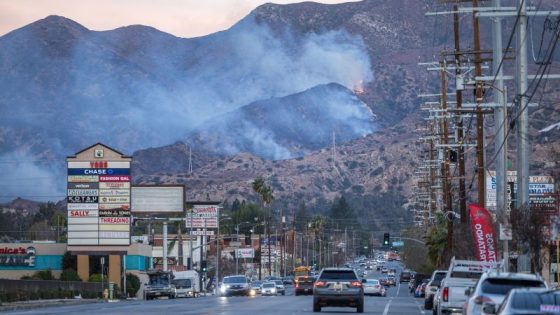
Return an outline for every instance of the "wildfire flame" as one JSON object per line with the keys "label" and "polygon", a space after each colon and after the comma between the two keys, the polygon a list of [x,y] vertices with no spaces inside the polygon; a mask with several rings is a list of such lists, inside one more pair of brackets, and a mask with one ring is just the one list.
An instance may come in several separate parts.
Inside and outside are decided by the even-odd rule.
{"label": "wildfire flame", "polygon": [[363,80],[359,80],[354,86],[353,90],[355,94],[360,95],[364,93],[365,92],[363,82]]}

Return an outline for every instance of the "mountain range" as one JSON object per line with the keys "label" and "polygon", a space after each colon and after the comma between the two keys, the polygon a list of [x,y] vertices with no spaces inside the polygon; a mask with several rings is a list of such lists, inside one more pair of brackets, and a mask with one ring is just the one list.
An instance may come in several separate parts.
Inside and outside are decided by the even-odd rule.
{"label": "mountain range", "polygon": [[[256,200],[249,183],[257,176],[264,176],[274,187],[278,206],[293,207],[303,200],[321,212],[332,199],[345,193],[361,214],[377,217],[381,214],[399,224],[411,221],[407,200],[415,184],[412,174],[420,158],[417,128],[423,125],[417,95],[438,90],[438,78],[425,72],[418,62],[432,60],[439,51],[452,45],[452,24],[443,19],[425,18],[424,12],[450,9],[443,3],[428,0],[411,7],[408,0],[368,0],[332,5],[307,2],[287,5],[267,4],[260,6],[228,30],[193,39],[178,38],[147,26],[135,25],[96,33],[64,17],[50,16],[0,37],[0,84],[4,87],[0,92],[0,156],[2,172],[15,181],[6,186],[5,196],[60,196],[63,183],[64,157],[98,141],[134,155],[135,183],[185,183],[190,199],[231,200],[235,198]],[[531,134],[534,153],[534,167],[543,172],[557,172],[560,167],[554,158],[560,151],[558,129],[539,134],[542,128],[560,121],[560,113],[553,99],[560,93],[555,85],[549,85],[540,107],[531,111]],[[461,46],[469,47],[470,25],[465,18]],[[21,177],[35,179],[35,186],[17,182]],[[483,32],[483,46],[489,47],[489,32]],[[542,1],[543,6],[553,7],[553,1]],[[377,218],[376,226],[383,226],[385,220]],[[189,155],[192,159],[193,173],[189,169]],[[510,32],[506,23],[503,37]]]}

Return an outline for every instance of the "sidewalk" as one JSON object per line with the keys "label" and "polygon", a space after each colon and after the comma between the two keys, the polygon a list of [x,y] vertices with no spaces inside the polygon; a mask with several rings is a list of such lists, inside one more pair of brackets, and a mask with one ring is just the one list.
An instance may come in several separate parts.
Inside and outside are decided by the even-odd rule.
{"label": "sidewalk", "polygon": [[2,302],[0,305],[0,312],[31,309],[53,306],[75,305],[82,304],[97,303],[106,302],[105,300],[99,299],[51,299],[47,300],[36,300],[13,302]]}

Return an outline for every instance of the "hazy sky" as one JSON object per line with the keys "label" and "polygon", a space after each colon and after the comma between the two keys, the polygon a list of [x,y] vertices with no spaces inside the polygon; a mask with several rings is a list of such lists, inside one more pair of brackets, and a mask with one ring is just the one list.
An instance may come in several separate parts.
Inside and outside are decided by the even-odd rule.
{"label": "hazy sky", "polygon": [[[0,0],[0,36],[49,15],[60,15],[71,19],[92,30],[106,30],[134,24],[148,25],[180,37],[191,37],[204,35],[226,29],[242,18],[259,5],[267,2],[282,3],[294,3],[302,1],[278,0],[274,1],[254,0],[92,0],[88,1],[82,0]],[[354,0],[318,0],[322,3],[334,3],[349,2]]]}

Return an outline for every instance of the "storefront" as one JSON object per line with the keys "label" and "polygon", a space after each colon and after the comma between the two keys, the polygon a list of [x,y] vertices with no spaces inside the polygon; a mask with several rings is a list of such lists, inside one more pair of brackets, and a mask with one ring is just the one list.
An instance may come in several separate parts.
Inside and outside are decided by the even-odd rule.
{"label": "storefront", "polygon": [[63,256],[66,251],[66,243],[49,243],[31,242],[29,243],[0,243],[0,278],[5,279],[20,279],[24,276],[32,276],[36,271],[50,270],[55,277],[59,277],[62,270],[62,260]]}

